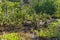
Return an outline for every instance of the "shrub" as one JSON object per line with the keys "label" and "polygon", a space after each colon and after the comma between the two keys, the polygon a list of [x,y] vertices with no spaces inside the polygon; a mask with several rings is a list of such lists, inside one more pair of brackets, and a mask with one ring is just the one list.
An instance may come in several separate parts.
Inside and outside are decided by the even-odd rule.
{"label": "shrub", "polygon": [[16,33],[12,33],[10,34],[6,34],[1,37],[1,40],[3,39],[3,40],[7,39],[8,40],[19,40],[19,38],[17,34]]}
{"label": "shrub", "polygon": [[58,22],[52,22],[49,26],[48,24],[48,28],[41,28],[39,32],[37,30],[34,32],[36,32],[38,36],[43,37],[51,37],[49,38],[55,37],[59,38],[60,37],[60,33],[59,30],[60,32],[58,24],[59,26],[60,24],[60,19],[58,19]]}

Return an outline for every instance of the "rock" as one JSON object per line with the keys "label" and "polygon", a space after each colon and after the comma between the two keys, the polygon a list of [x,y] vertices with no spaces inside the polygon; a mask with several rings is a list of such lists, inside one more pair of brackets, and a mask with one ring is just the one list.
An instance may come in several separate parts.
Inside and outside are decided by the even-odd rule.
{"label": "rock", "polygon": [[32,25],[32,21],[30,20],[26,20],[23,22],[23,26],[31,26]]}
{"label": "rock", "polygon": [[48,20],[45,21],[41,20],[37,23],[37,26],[39,29],[43,27],[46,28],[48,27],[48,24],[50,24],[50,21]]}
{"label": "rock", "polygon": [[45,22],[44,23],[41,19],[37,24],[37,27],[42,27],[43,26]]}
{"label": "rock", "polygon": [[53,22],[58,22],[58,19],[52,19]]}
{"label": "rock", "polygon": [[26,31],[27,29],[27,31],[32,29],[30,28],[33,28],[33,22],[30,20],[25,20],[22,25],[24,29],[22,29]]}

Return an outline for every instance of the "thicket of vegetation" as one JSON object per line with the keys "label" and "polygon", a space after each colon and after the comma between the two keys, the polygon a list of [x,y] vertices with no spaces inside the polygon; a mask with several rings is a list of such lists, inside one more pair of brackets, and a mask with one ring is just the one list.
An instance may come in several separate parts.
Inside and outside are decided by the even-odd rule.
{"label": "thicket of vegetation", "polygon": [[[26,27],[27,25],[28,31],[30,27],[30,31],[35,32],[36,32],[39,37],[55,37],[60,38],[60,29],[59,31],[60,27],[60,0],[32,0],[32,3],[28,4],[30,3],[26,4],[22,4],[20,3],[22,2],[18,1],[13,2],[12,0],[8,1],[10,0],[3,0],[5,1],[0,0],[0,27],[4,27],[7,26],[8,27],[12,25],[12,28],[14,26],[15,27],[19,27],[21,31],[24,27],[26,29],[25,25]],[[39,25],[41,19],[42,21],[41,25],[40,23]],[[18,40],[20,39],[16,39],[14,40]],[[23,40],[25,40],[24,38]],[[58,22],[55,22],[56,21]],[[11,39],[10,38],[10,40],[11,40]],[[13,40],[13,39],[12,38],[12,40]]]}

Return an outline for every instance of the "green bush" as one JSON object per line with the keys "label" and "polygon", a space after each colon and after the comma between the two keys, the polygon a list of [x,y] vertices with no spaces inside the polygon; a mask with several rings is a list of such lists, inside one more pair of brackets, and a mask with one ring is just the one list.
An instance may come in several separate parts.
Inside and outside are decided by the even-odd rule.
{"label": "green bush", "polygon": [[17,34],[15,33],[10,33],[12,34],[7,34],[3,35],[0,39],[3,40],[1,39],[6,40],[4,39],[9,40],[19,40],[19,38]]}
{"label": "green bush", "polygon": [[48,24],[48,28],[41,28],[39,32],[36,30],[34,31],[36,32],[38,36],[43,37],[51,37],[49,38],[54,37],[55,37],[59,38],[60,36],[60,32],[58,24],[59,26],[60,24],[60,19],[58,19],[58,22],[52,22],[49,26]]}
{"label": "green bush", "polygon": [[19,35],[17,34],[19,33],[11,33],[9,34],[5,34],[1,36],[0,35],[0,40],[26,40],[24,38]]}
{"label": "green bush", "polygon": [[[44,1],[43,0],[39,0],[39,1],[38,0],[33,0],[33,6],[31,6],[27,4],[27,5],[22,6],[20,5],[20,2],[11,2],[11,1],[6,1],[6,0],[4,0],[4,2],[0,2],[0,25],[3,25],[6,24],[6,25],[11,25],[11,24],[16,26],[16,25],[21,25],[23,23],[24,20],[30,20],[33,21],[34,23],[37,23],[41,18],[42,20],[46,21],[47,18],[51,18],[52,15],[53,13],[53,16],[57,17],[57,18],[60,18],[60,1],[59,0],[44,0]],[[60,36],[56,34],[59,34],[59,31],[58,30],[59,30],[59,27],[57,25],[60,24],[60,21],[59,22],[52,22],[52,24],[51,25],[48,25],[48,28],[41,28],[41,31],[38,33],[39,36],[48,36],[48,37],[55,37],[55,36]],[[8,12],[8,15],[7,12]],[[6,7],[7,7],[7,8]],[[51,14],[51,15],[50,14]],[[36,24],[35,24],[36,25]],[[55,35],[54,35],[55,34]]]}

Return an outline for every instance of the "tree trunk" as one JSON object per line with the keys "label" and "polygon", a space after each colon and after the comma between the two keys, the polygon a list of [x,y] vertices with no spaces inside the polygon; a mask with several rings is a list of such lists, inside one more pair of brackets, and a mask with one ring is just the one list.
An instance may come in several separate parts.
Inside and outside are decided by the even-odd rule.
{"label": "tree trunk", "polygon": [[0,14],[2,9],[1,7],[2,1],[3,0],[0,0]]}
{"label": "tree trunk", "polygon": [[32,0],[28,0],[30,5],[32,6],[33,5],[33,1]]}
{"label": "tree trunk", "polygon": [[8,16],[8,5],[6,5],[6,16]]}
{"label": "tree trunk", "polygon": [[21,6],[24,4],[23,0],[20,0],[21,4]]}

